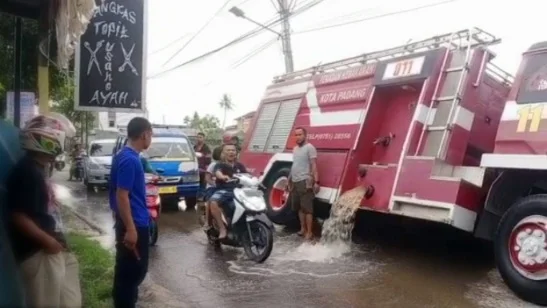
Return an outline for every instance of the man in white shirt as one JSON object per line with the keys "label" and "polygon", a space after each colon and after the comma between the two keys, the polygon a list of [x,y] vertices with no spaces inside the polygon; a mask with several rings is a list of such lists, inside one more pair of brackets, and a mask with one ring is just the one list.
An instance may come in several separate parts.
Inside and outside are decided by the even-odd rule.
{"label": "man in white shirt", "polygon": [[305,239],[309,240],[313,239],[313,203],[315,196],[319,189],[319,180],[316,161],[317,157],[317,152],[314,146],[307,142],[307,132],[303,127],[299,127],[294,130],[297,145],[293,148],[293,161],[289,178],[289,189],[291,192],[291,199],[293,210],[297,211],[300,219],[301,229],[298,234],[305,237]]}

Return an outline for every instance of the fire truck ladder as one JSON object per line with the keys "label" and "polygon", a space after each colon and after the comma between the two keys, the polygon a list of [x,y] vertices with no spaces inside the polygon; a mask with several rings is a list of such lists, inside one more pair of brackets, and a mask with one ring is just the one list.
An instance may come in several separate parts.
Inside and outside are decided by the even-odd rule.
{"label": "fire truck ladder", "polygon": [[406,55],[436,49],[442,47],[446,47],[450,50],[459,49],[464,45],[471,49],[475,47],[493,45],[502,41],[500,39],[489,33],[478,28],[472,28],[444,34],[437,36],[388,49],[364,54],[354,57],[321,65],[275,77],[273,82],[278,83],[291,80],[307,78],[317,74],[332,72],[366,64],[370,64],[392,59]]}
{"label": "fire truck ladder", "polygon": [[[426,123],[423,127],[419,140],[415,155],[418,155],[427,132],[424,148],[422,152],[423,156],[433,157],[445,160],[447,140],[453,125],[452,123],[455,115],[456,108],[460,103],[467,79],[470,67],[469,66],[472,56],[472,52],[475,47],[485,47],[499,42],[499,38],[489,41],[482,40],[478,37],[483,34],[482,30],[475,28],[469,30],[456,32],[451,35],[448,46],[446,50],[441,68],[441,73],[438,78],[435,87],[432,101],[426,119]],[[435,106],[435,113],[431,112]]]}

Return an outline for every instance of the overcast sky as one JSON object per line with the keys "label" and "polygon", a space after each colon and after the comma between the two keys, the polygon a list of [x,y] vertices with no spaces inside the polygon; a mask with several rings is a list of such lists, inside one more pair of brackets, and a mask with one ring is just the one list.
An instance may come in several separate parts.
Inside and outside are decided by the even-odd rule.
{"label": "overcast sky", "polygon": [[[410,39],[418,40],[434,35],[474,26],[479,27],[502,38],[502,43],[492,49],[499,55],[493,62],[513,74],[518,67],[521,53],[533,43],[547,38],[543,31],[547,0],[458,0],[431,8],[314,32],[302,33],[298,32],[324,25],[359,19],[444,1],[440,0],[324,0],[321,4],[292,19],[294,61],[296,70],[303,69],[316,65],[406,43]],[[210,113],[222,119],[223,113],[217,104],[224,93],[230,94],[236,107],[228,116],[230,124],[233,118],[256,109],[265,88],[275,75],[284,73],[284,62],[279,41],[235,69],[231,67],[254,50],[276,38],[275,34],[265,31],[255,37],[206,59],[153,79],[149,79],[147,85],[147,101],[150,118],[157,123],[182,124],[182,119],[196,111],[202,114]],[[148,39],[148,77],[213,49],[255,28],[253,24],[230,14],[227,10],[236,4],[250,17],[258,21],[268,21],[276,15],[270,0],[232,0],[224,11],[213,20],[208,27],[168,64],[164,64],[227,0],[149,0]],[[301,6],[313,0],[296,0]],[[186,39],[171,43],[186,34]]]}

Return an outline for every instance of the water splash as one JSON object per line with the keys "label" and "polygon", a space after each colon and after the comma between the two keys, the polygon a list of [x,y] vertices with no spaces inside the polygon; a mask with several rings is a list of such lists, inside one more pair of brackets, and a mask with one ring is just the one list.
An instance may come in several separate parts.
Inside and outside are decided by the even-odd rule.
{"label": "water splash", "polygon": [[310,243],[303,243],[294,249],[288,251],[284,254],[277,257],[276,259],[280,261],[306,261],[316,263],[330,263],[337,259],[338,259],[347,254],[352,250],[348,243],[338,241],[327,244],[321,243],[314,244]]}
{"label": "water splash", "polygon": [[230,271],[238,274],[258,276],[307,276],[317,278],[351,275],[358,277],[376,272],[380,263],[372,261],[361,254],[369,254],[366,250],[359,249],[359,253],[351,246],[351,234],[353,229],[355,214],[366,191],[362,186],[345,192],[331,208],[330,218],[324,222],[320,241],[316,243],[302,242],[302,238],[295,235],[287,236],[277,236],[273,253],[266,263],[258,265],[248,260],[242,255],[235,261],[228,261]]}
{"label": "water splash", "polygon": [[76,200],[76,198],[72,195],[71,191],[67,186],[55,183],[53,183],[52,185],[55,193],[56,199],[64,206],[68,206],[73,209],[75,208]]}
{"label": "water splash", "polygon": [[243,252],[240,253],[236,260],[228,260],[228,269],[232,272],[243,275],[272,277],[275,276],[282,276],[318,278],[322,278],[342,276],[351,276],[356,278],[376,273],[378,268],[381,264],[368,257],[370,252],[368,249],[354,249],[347,243],[340,242],[327,244],[321,243],[314,244],[310,243],[302,243],[302,238],[295,235],[283,236],[277,238],[271,257],[264,264],[257,264],[247,259]]}

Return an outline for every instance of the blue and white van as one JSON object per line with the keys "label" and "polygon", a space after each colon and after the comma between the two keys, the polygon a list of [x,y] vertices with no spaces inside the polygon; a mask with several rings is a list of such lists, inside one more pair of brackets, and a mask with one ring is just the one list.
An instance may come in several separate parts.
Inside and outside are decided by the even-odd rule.
{"label": "blue and white van", "polygon": [[[187,135],[180,130],[175,128],[153,127],[154,132],[151,145],[149,149],[142,154],[147,158],[151,166],[163,178],[158,184],[162,202],[162,207],[165,209],[174,210],[178,209],[178,204],[181,198],[185,199],[186,208],[194,208],[197,203],[197,196],[199,189],[199,175],[198,162],[193,147],[192,143]],[[127,142],[127,138],[124,136],[118,138],[117,144],[115,148],[116,154]]]}

